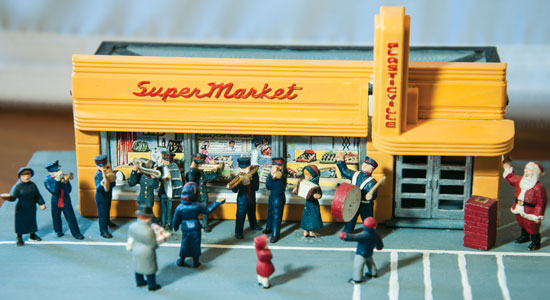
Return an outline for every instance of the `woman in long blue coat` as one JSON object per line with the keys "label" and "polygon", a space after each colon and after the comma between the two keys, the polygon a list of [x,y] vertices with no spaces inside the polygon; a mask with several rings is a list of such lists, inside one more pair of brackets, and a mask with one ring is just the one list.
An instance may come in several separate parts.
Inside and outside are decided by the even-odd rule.
{"label": "woman in long blue coat", "polygon": [[30,179],[34,174],[34,170],[28,167],[23,167],[18,172],[18,181],[12,188],[8,197],[2,197],[6,200],[12,202],[18,199],[18,201],[15,207],[15,232],[17,235],[17,246],[23,246],[24,244],[22,237],[23,234],[30,234],[30,240],[41,241],[40,237],[36,235],[37,228],[36,215],[36,205],[38,204],[42,210],[46,209],[45,203],[36,185]]}
{"label": "woman in long blue coat", "polygon": [[225,203],[225,199],[219,199],[207,207],[203,204],[198,202],[196,195],[198,187],[195,182],[188,182],[183,188],[181,202],[176,209],[172,222],[174,231],[177,231],[181,224],[182,236],[179,258],[177,261],[177,266],[184,266],[185,257],[193,257],[193,268],[200,266],[199,257],[201,254],[201,226],[198,218],[199,214],[209,214],[222,204]]}
{"label": "woman in long blue coat", "polygon": [[[320,187],[311,189],[307,195],[301,220],[301,228],[304,229],[304,237],[316,237],[320,235],[314,231],[323,227],[323,224],[320,211],[319,199],[322,197],[322,191]],[[317,185],[319,185],[319,182],[320,173],[318,169],[315,165],[309,165],[303,168],[304,179],[312,182]],[[299,184],[297,188],[299,190]]]}

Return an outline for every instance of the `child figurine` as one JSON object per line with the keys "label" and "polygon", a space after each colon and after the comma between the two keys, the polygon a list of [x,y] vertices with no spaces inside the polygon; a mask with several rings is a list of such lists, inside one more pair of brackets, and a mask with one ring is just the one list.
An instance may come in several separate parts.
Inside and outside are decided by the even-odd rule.
{"label": "child figurine", "polygon": [[[136,213],[138,217],[137,221],[130,225],[128,232],[129,235],[126,247],[128,251],[132,251],[132,258],[135,275],[136,285],[139,287],[147,285],[149,291],[154,291],[159,289],[162,287],[156,283],[157,262],[156,255],[156,249],[160,246],[154,231],[151,226],[151,222],[153,215],[152,207],[142,205]],[[147,277],[145,281],[144,275]]]}
{"label": "child figurine", "polygon": [[368,271],[365,275],[367,277],[377,277],[377,269],[372,257],[374,247],[378,250],[382,250],[384,246],[382,240],[375,230],[377,226],[377,221],[372,217],[367,217],[363,223],[364,227],[363,233],[355,234],[349,234],[345,232],[340,232],[339,235],[340,239],[346,241],[356,241],[357,243],[356,254],[354,259],[353,272],[353,277],[348,281],[353,284],[363,283],[363,278],[362,274],[365,264],[366,264]]}
{"label": "child figurine", "polygon": [[72,177],[72,173],[65,175],[63,174],[58,159],[45,165],[45,167],[50,174],[44,178],[44,184],[46,189],[52,194],[51,199],[51,210],[53,227],[58,237],[62,237],[64,235],[62,226],[61,213],[63,212],[71,233],[75,239],[81,240],[85,238],[81,233],[77,222],[71,201],[70,194],[72,187],[69,181]]}
{"label": "child figurine", "polygon": [[17,174],[19,179],[17,183],[12,188],[9,194],[2,194],[2,198],[7,201],[13,202],[17,199],[19,200],[15,207],[15,232],[17,236],[17,246],[23,246],[24,244],[22,237],[23,234],[30,234],[29,239],[37,241],[41,241],[40,237],[36,235],[37,228],[36,215],[36,204],[39,204],[40,209],[45,210],[46,206],[44,201],[37,187],[30,179],[34,175],[34,171],[29,167],[24,167],[19,169]]}
{"label": "child figurine", "polygon": [[272,257],[272,254],[267,245],[267,235],[263,234],[264,235],[259,236],[254,239],[254,244],[256,249],[256,253],[258,258],[256,270],[257,274],[258,285],[263,288],[266,289],[270,288],[269,277],[274,273],[275,269],[271,261]]}
{"label": "child figurine", "polygon": [[540,249],[541,244],[540,229],[541,223],[544,217],[547,201],[547,196],[545,187],[538,181],[544,174],[544,170],[541,164],[537,162],[530,162],[525,165],[523,177],[515,174],[508,158],[503,161],[503,176],[511,185],[515,187],[514,196],[516,200],[512,206],[511,211],[514,215],[521,229],[521,235],[513,242],[518,243],[523,243],[531,241],[528,250],[532,251]]}
{"label": "child figurine", "polygon": [[280,157],[272,158],[272,166],[271,171],[266,180],[266,187],[270,192],[268,200],[268,210],[267,214],[266,227],[263,233],[268,234],[272,233],[270,241],[271,243],[275,243],[279,240],[282,219],[286,200],[285,194],[287,179],[284,170],[284,160]]}
{"label": "child figurine", "polygon": [[200,266],[199,257],[201,254],[201,231],[199,219],[198,220],[199,214],[209,214],[225,202],[224,198],[218,199],[207,208],[204,204],[200,203],[196,196],[198,188],[194,182],[189,182],[184,185],[181,198],[181,202],[176,209],[172,222],[174,231],[178,230],[181,223],[182,239],[180,249],[180,257],[177,261],[177,266],[184,266],[185,257],[193,257],[193,268],[196,268]]}
{"label": "child figurine", "polygon": [[[323,227],[323,225],[320,210],[319,200],[322,196],[322,191],[319,185],[319,181],[320,173],[316,165],[309,165],[303,168],[304,179],[313,183],[317,186],[311,189],[307,194],[301,220],[301,228],[304,229],[304,237],[317,237],[320,235],[314,231]],[[296,194],[300,187],[301,180],[293,191]]]}

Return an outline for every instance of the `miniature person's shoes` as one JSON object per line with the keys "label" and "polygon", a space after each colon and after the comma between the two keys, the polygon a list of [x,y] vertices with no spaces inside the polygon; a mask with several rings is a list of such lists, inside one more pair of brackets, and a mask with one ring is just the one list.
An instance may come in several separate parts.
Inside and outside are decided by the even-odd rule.
{"label": "miniature person's shoes", "polygon": [[210,226],[206,225],[208,226],[203,227],[204,232],[211,232],[211,230],[212,230]]}
{"label": "miniature person's shoes", "polygon": [[243,235],[241,234],[239,234],[235,233],[235,238],[238,239],[243,239]]}
{"label": "miniature person's shoes", "polygon": [[375,273],[376,274],[366,273],[365,273],[365,277],[370,278],[376,278],[379,276]]}
{"label": "miniature person's shoes", "polygon": [[258,285],[261,287],[265,289],[268,289],[272,286],[268,284],[269,285],[264,285],[263,283],[259,282],[258,281]]}
{"label": "miniature person's shoes", "polygon": [[137,288],[138,287],[142,287],[147,285],[148,284],[144,281],[142,282],[136,283]]}
{"label": "miniature person's shoes", "polygon": [[352,284],[359,284],[363,282],[364,281],[358,281],[351,279],[349,279],[348,282]]}
{"label": "miniature person's shoes", "polygon": [[514,243],[524,243],[530,241],[530,239],[529,235],[523,235],[523,234],[515,240],[514,239]]}
{"label": "miniature person's shoes", "polygon": [[148,287],[148,290],[151,291],[155,291],[161,288],[161,285],[156,284],[156,285],[152,287]]}
{"label": "miniature person's shoes", "polygon": [[540,249],[540,244],[539,244],[532,242],[528,247],[527,249],[530,251],[534,251]]}
{"label": "miniature person's shoes", "polygon": [[17,240],[16,245],[19,247],[24,246],[24,242],[21,237],[18,237]]}
{"label": "miniature person's shoes", "polygon": [[64,234],[63,232],[58,232],[56,233],[57,237],[61,237],[65,235]]}
{"label": "miniature person's shoes", "polygon": [[117,228],[118,226],[118,225],[114,223],[109,221],[108,226],[110,228]]}
{"label": "miniature person's shoes", "polygon": [[269,229],[267,227],[261,232],[265,234],[269,234],[273,231],[270,229]]}
{"label": "miniature person's shoes", "polygon": [[77,234],[73,235],[74,238],[78,240],[83,240],[84,238],[85,237],[81,234]]}
{"label": "miniature person's shoes", "polygon": [[255,231],[259,231],[263,229],[262,227],[256,224],[252,229]]}
{"label": "miniature person's shoes", "polygon": [[34,233],[31,233],[29,237],[31,240],[39,241],[43,240],[41,238]]}
{"label": "miniature person's shoes", "polygon": [[185,266],[184,259],[180,258],[178,260],[177,258],[176,264],[177,262],[177,266],[182,267],[184,267]]}
{"label": "miniature person's shoes", "polygon": [[272,236],[270,239],[271,244],[272,243],[276,243],[279,239],[280,238],[276,236]]}
{"label": "miniature person's shoes", "polygon": [[192,266],[193,268],[197,268],[202,264],[198,261],[194,261],[194,262]]}
{"label": "miniature person's shoes", "polygon": [[109,232],[105,232],[100,234],[101,237],[109,239],[113,237]]}

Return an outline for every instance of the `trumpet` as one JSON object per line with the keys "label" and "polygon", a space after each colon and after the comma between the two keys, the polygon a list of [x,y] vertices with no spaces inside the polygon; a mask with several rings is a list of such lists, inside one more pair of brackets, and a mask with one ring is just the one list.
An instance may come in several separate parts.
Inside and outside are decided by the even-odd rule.
{"label": "trumpet", "polygon": [[259,167],[260,166],[255,165],[253,166],[251,166],[249,172],[247,173],[242,173],[240,174],[236,177],[231,180],[226,186],[226,188],[231,189],[232,189],[238,185],[242,182],[245,176],[249,179],[251,179],[254,174],[258,171]]}
{"label": "trumpet", "polygon": [[161,177],[161,172],[158,170],[152,168],[148,168],[144,166],[145,162],[142,160],[134,157],[133,161],[132,161],[127,164],[118,166],[118,168],[123,167],[132,167],[136,165],[138,166],[138,170],[142,173],[150,176],[156,179]]}
{"label": "trumpet", "polygon": [[115,172],[111,169],[109,165],[108,165],[104,168],[102,168],[100,169],[104,178],[101,183],[104,187],[107,192],[108,190],[109,192],[111,183],[115,182],[116,178],[115,170]]}
{"label": "trumpet", "polygon": [[60,181],[61,183],[65,183],[68,182],[68,181],[73,179],[73,174],[72,172],[68,174],[62,174],[61,177]]}

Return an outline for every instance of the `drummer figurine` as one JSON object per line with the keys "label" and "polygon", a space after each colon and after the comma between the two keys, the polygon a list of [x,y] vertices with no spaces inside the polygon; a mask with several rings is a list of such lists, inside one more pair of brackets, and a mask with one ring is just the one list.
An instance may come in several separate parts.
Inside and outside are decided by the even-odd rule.
{"label": "drummer figurine", "polygon": [[372,258],[374,247],[378,250],[383,250],[384,245],[382,240],[375,230],[377,226],[377,221],[371,217],[367,217],[363,223],[364,228],[362,233],[356,234],[349,234],[345,232],[339,232],[339,239],[346,241],[353,241],[357,242],[356,254],[354,259],[353,272],[353,277],[348,281],[353,284],[363,283],[363,271],[365,264],[367,267],[367,273],[364,275],[369,278],[373,277],[377,277],[377,268]]}
{"label": "drummer figurine", "polygon": [[[208,181],[215,180],[218,176],[217,172],[205,172],[199,169],[199,166],[205,164],[207,154],[199,153],[194,156],[189,170],[186,174],[186,182],[194,182],[198,187],[199,198],[199,202],[208,207],[208,196],[207,185]],[[208,224],[208,218],[207,214],[203,214],[202,223],[201,225],[203,230],[206,232],[210,232],[212,230]]]}
{"label": "drummer figurine", "polygon": [[343,178],[350,179],[352,184],[358,186],[361,191],[361,202],[358,211],[352,219],[346,223],[343,231],[350,234],[355,228],[358,216],[361,215],[362,220],[364,221],[369,217],[373,217],[373,211],[374,201],[377,197],[377,190],[374,188],[377,182],[372,176],[372,173],[378,165],[375,160],[367,156],[361,166],[361,171],[355,171],[348,169],[342,154],[340,153],[336,154],[337,165]]}
{"label": "drummer figurine", "polygon": [[274,157],[272,160],[272,168],[266,180],[266,187],[270,192],[268,200],[268,210],[267,214],[266,227],[263,233],[267,234],[271,234],[270,242],[275,243],[279,240],[281,225],[286,199],[285,195],[287,179],[284,170],[284,161],[282,157]]}
{"label": "drummer figurine", "polygon": [[172,202],[180,199],[183,186],[180,169],[174,161],[175,153],[172,152],[162,151],[162,164],[160,168],[162,175],[158,194],[161,205],[161,216],[160,225],[164,227],[167,230],[171,230],[172,226],[171,224],[172,220]]}

